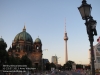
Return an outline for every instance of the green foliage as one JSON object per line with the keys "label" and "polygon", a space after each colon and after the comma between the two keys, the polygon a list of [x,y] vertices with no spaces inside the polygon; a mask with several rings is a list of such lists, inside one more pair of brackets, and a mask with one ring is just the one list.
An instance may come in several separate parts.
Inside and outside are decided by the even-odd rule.
{"label": "green foliage", "polygon": [[0,42],[0,50],[6,50],[7,46],[8,45],[4,42]]}
{"label": "green foliage", "polygon": [[6,50],[0,50],[0,62],[4,63],[7,59],[8,61],[8,54]]}
{"label": "green foliage", "polygon": [[6,50],[7,44],[4,42],[0,42],[0,71],[2,69],[2,65],[3,65],[8,63],[8,58],[9,60],[8,54]]}
{"label": "green foliage", "polygon": [[32,63],[31,60],[26,56],[28,55],[26,55],[22,57],[20,61],[20,64],[23,65],[27,65],[27,67],[32,67]]}
{"label": "green foliage", "polygon": [[63,69],[71,70],[72,69],[72,65],[74,62],[75,61],[70,61],[70,60],[66,62],[67,63],[63,65]]}
{"label": "green foliage", "polygon": [[63,66],[59,66],[58,68],[59,70],[63,70]]}
{"label": "green foliage", "polygon": [[28,55],[23,56],[21,59],[17,57],[16,58],[13,56],[9,56],[7,50],[6,52],[7,44],[4,42],[0,42],[0,70],[1,70],[3,65],[5,64],[12,65],[27,65],[27,67],[32,67],[32,63],[31,60],[26,56]]}
{"label": "green foliage", "polygon": [[0,42],[0,60],[2,63],[7,59],[8,55],[7,51],[6,50],[7,44],[4,42]]}
{"label": "green foliage", "polygon": [[82,64],[76,64],[76,69],[80,69],[84,67],[83,66]]}
{"label": "green foliage", "polygon": [[50,63],[46,63],[46,70],[50,70],[51,68]]}
{"label": "green foliage", "polygon": [[87,65],[86,64],[85,69],[91,69],[91,65]]}
{"label": "green foliage", "polygon": [[10,56],[9,59],[9,60],[8,64],[11,65],[19,65],[20,63],[20,58],[16,57],[16,59],[14,56]]}
{"label": "green foliage", "polygon": [[21,58],[16,57],[12,56],[9,57],[9,61],[8,64],[11,65],[27,65],[27,67],[32,67],[32,62],[31,61],[27,56],[26,54],[25,56],[24,56]]}
{"label": "green foliage", "polygon": [[13,56],[9,56],[9,60],[8,64],[10,65],[14,65],[16,62],[15,63],[15,58]]}
{"label": "green foliage", "polygon": [[16,57],[12,56],[9,57],[9,59],[8,64],[11,65],[27,65],[27,67],[32,67],[32,63],[30,59],[25,55],[26,56],[24,56],[21,58]]}
{"label": "green foliage", "polygon": [[50,65],[51,69],[52,67],[55,68],[56,68],[56,65],[53,63],[51,63]]}
{"label": "green foliage", "polygon": [[5,51],[7,50],[0,50],[0,71],[2,68],[2,66],[8,63],[8,58],[9,60],[7,52]]}
{"label": "green foliage", "polygon": [[4,61],[7,60],[8,56],[8,54],[6,50],[7,44],[4,42],[0,42],[0,62],[2,63],[6,62]]}

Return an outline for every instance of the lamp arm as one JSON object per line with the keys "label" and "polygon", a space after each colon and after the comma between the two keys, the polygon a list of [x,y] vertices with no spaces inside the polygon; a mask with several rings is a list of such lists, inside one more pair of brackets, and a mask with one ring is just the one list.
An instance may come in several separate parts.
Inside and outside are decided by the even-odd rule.
{"label": "lamp arm", "polygon": [[96,29],[92,30],[94,31],[94,35],[97,36],[97,30]]}

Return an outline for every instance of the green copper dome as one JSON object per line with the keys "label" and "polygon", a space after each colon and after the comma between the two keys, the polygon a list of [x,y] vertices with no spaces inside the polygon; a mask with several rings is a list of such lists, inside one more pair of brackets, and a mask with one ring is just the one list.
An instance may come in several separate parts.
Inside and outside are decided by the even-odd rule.
{"label": "green copper dome", "polygon": [[38,38],[36,38],[35,42],[37,43],[41,43],[41,40]]}
{"label": "green copper dome", "polygon": [[26,30],[25,25],[23,31],[19,33],[15,36],[14,41],[19,41],[23,40],[24,41],[28,41],[32,43],[33,43],[33,42],[32,38],[30,34],[26,32]]}
{"label": "green copper dome", "polygon": [[0,42],[4,42],[3,38],[1,36],[0,41]]}

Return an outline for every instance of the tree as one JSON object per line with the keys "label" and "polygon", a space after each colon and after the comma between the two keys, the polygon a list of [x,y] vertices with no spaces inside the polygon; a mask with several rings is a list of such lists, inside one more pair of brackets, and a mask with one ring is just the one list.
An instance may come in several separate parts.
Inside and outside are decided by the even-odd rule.
{"label": "tree", "polygon": [[51,68],[50,67],[50,63],[46,63],[46,70],[50,70]]}
{"label": "tree", "polygon": [[8,45],[4,42],[0,41],[0,50],[6,50],[7,46]]}
{"label": "tree", "polygon": [[32,67],[32,62],[31,61],[27,56],[26,54],[25,56],[23,56],[20,60],[20,65],[27,65],[27,67]]}
{"label": "tree", "polygon": [[85,69],[91,69],[91,65],[85,65]]}
{"label": "tree", "polygon": [[65,69],[70,70],[72,69],[72,65],[74,62],[75,61],[70,61],[70,60],[66,62],[67,63],[63,65]]}
{"label": "tree", "polygon": [[50,68],[55,68],[56,70],[56,65],[53,63],[51,63],[50,66]]}
{"label": "tree", "polygon": [[0,70],[4,69],[3,68],[3,65],[8,63],[9,56],[8,55],[7,50],[6,52],[7,44],[5,42],[1,41],[0,42]]}
{"label": "tree", "polygon": [[76,64],[76,69],[83,69],[83,65],[81,64]]}
{"label": "tree", "polygon": [[15,58],[12,54],[10,57],[9,55],[9,59],[8,64],[11,65],[19,65],[20,63],[20,58],[16,57]]}
{"label": "tree", "polygon": [[60,65],[58,68],[60,70],[64,69],[62,68],[64,67]]}

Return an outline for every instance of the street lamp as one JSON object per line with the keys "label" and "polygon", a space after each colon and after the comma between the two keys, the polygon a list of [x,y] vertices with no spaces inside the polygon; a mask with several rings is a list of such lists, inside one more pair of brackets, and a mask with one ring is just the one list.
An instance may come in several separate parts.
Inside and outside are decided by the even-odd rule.
{"label": "street lamp", "polygon": [[91,14],[91,9],[92,9],[91,5],[86,3],[86,0],[83,0],[82,3],[83,4],[79,7],[78,8],[82,17],[83,20],[85,20],[89,18]]}
{"label": "street lamp", "polygon": [[92,71],[92,75],[95,75],[95,71],[94,62],[94,54],[93,45],[94,39],[94,35],[97,35],[96,26],[97,23],[95,19],[94,21],[93,18],[91,15],[91,9],[92,9],[91,5],[86,3],[86,0],[83,0],[82,3],[83,4],[79,7],[78,8],[79,11],[82,17],[82,19],[86,21],[85,23],[87,31],[88,36],[89,38],[91,50],[91,61]]}
{"label": "street lamp", "polygon": [[[42,54],[42,74],[43,72],[43,52]],[[48,49],[43,49],[42,52],[44,51],[48,51]]]}

